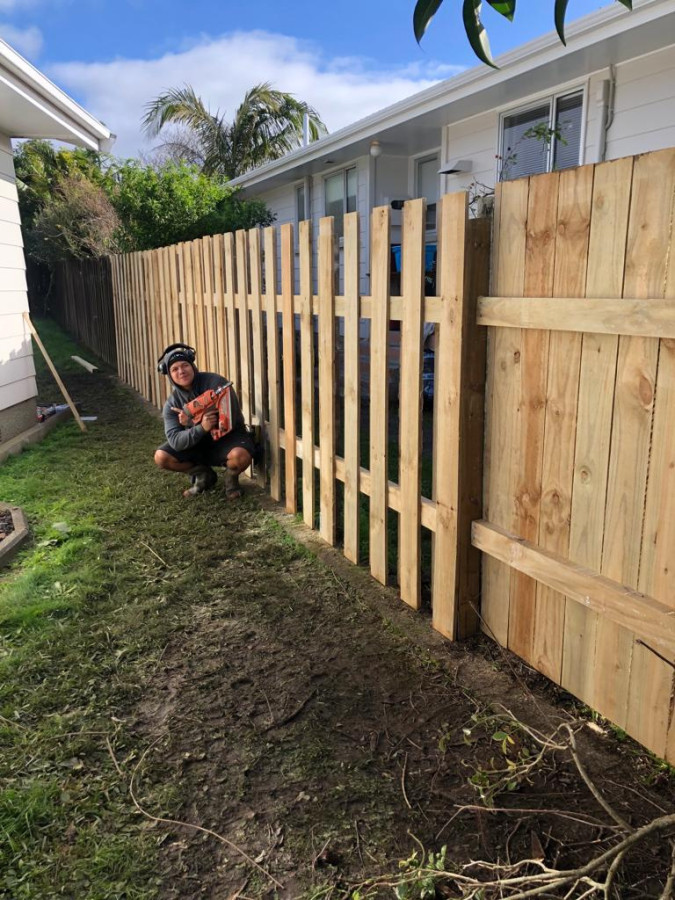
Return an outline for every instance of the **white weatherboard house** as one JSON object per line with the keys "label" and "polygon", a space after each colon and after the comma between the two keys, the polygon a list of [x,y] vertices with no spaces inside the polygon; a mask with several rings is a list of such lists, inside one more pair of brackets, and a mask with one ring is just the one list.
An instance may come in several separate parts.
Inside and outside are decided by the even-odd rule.
{"label": "white weatherboard house", "polygon": [[[247,196],[264,200],[280,224],[312,218],[316,248],[319,218],[334,214],[336,233],[341,234],[343,213],[356,210],[362,214],[361,291],[368,293],[368,214],[371,207],[392,204],[392,291],[395,287],[400,235],[400,200],[427,197],[427,260],[433,261],[436,235],[436,202],[441,194],[478,187],[478,194],[495,186],[496,181],[675,146],[675,0],[635,0],[633,12],[616,2],[567,26],[567,48],[552,33],[497,58],[498,71],[481,64],[234,180]],[[539,123],[559,131],[564,140],[541,141],[524,134]]]}
{"label": "white weatherboard house", "polygon": [[108,151],[114,138],[108,129],[85,111],[7,44],[0,39],[0,446],[36,423],[36,383],[30,335],[22,314],[28,310],[24,255],[11,143],[11,138],[39,138],[52,139],[94,150]]}

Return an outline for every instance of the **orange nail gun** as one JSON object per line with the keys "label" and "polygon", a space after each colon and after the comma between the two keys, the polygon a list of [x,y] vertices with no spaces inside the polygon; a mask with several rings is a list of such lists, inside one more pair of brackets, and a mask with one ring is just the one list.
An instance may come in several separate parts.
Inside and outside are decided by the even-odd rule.
{"label": "orange nail gun", "polygon": [[230,384],[213,389],[209,389],[193,400],[185,404],[184,408],[195,425],[200,423],[205,413],[215,408],[218,412],[218,423],[217,428],[212,429],[210,433],[213,440],[218,440],[231,431],[233,426],[232,417]]}

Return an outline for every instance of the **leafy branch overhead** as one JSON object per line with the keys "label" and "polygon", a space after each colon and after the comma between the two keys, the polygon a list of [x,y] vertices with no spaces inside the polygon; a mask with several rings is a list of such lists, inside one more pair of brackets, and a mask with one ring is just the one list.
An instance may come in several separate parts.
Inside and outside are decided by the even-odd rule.
{"label": "leafy branch overhead", "polygon": [[[497,68],[492,58],[487,33],[481,18],[482,0],[463,0],[462,16],[467,37],[476,56],[485,64]],[[442,4],[444,0],[417,0],[413,15],[413,26],[416,39],[420,42],[431,20]],[[557,33],[562,43],[566,44],[564,30],[566,13],[569,0],[554,0],[554,20]],[[516,0],[487,0],[488,5],[511,22],[514,18],[516,7]],[[616,0],[628,9],[632,11],[632,0]]]}

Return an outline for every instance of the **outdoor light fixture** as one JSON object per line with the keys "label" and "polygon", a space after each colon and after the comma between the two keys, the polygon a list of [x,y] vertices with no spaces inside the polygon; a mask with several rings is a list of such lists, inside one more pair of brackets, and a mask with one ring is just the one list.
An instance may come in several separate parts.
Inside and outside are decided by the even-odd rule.
{"label": "outdoor light fixture", "polygon": [[450,160],[440,168],[438,174],[450,174],[471,173],[473,166],[473,162],[469,159],[461,159],[457,158]]}
{"label": "outdoor light fixture", "polygon": [[373,140],[370,144],[369,152],[371,157],[378,158],[382,153],[382,148],[378,140]]}

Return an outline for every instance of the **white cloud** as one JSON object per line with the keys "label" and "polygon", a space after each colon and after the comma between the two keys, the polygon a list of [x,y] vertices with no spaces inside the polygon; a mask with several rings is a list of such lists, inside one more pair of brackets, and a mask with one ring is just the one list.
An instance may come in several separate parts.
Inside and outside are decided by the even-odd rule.
{"label": "white cloud", "polygon": [[40,55],[43,45],[43,36],[40,30],[35,27],[31,27],[24,29],[20,29],[8,24],[0,22],[0,37],[20,53],[26,57],[33,59]]}
{"label": "white cloud", "polygon": [[117,59],[109,62],[56,64],[47,69],[50,75],[119,136],[113,151],[119,155],[134,155],[151,147],[142,134],[140,123],[145,105],[166,89],[190,84],[212,110],[231,115],[247,89],[260,82],[271,81],[276,89],[289,92],[315,106],[331,131],[351,123],[459,71],[461,67],[442,66],[432,61],[426,68],[418,65],[383,71],[368,59],[340,58],[326,61],[317,48],[287,36],[258,31],[233,33],[215,38],[205,35],[185,43],[180,50],[152,60]]}

